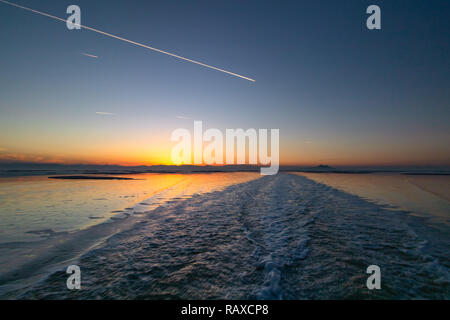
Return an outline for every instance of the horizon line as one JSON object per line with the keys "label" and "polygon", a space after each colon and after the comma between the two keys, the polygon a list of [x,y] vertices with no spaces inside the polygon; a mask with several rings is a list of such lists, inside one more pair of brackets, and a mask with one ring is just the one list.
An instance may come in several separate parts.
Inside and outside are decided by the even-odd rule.
{"label": "horizon line", "polygon": [[[183,164],[179,165],[173,164],[134,164],[136,165],[128,164],[82,163],[69,163],[47,162],[12,161],[4,161],[0,160],[0,166],[5,165],[32,165],[77,166],[98,166],[121,167],[152,167],[156,166],[177,167],[189,166],[192,167],[228,167],[232,166],[251,167],[263,167],[267,165],[255,164],[215,164],[211,165],[205,164]],[[280,164],[279,167],[304,167],[308,168],[323,167],[327,167],[331,169],[340,167],[367,168],[399,167],[441,167],[450,168],[450,164],[336,164],[316,163],[314,164]]]}

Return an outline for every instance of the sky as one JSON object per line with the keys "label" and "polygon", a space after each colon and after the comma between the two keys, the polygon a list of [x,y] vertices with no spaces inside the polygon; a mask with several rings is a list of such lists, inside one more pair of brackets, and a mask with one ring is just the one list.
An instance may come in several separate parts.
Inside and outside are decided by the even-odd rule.
{"label": "sky", "polygon": [[[252,82],[124,42],[87,30],[68,30],[65,23],[0,3],[0,161],[112,164],[133,165],[170,164],[171,132],[178,128],[193,129],[193,120],[202,120],[204,128],[266,128],[280,129],[280,164],[285,165],[450,165],[450,12],[450,1],[388,1],[382,0],[290,1],[217,0],[213,1],[57,0],[10,0],[18,4],[66,19],[68,5],[77,4],[81,9],[81,24],[239,74],[257,80]],[[381,30],[368,30],[366,9],[371,3],[381,7]]]}

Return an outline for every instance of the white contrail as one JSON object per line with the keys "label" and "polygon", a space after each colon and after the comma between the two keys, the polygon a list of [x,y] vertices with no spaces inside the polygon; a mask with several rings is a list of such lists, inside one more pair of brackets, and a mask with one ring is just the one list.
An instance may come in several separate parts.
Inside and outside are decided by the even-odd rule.
{"label": "white contrail", "polygon": [[[126,42],[161,53],[183,60],[190,62],[218,71],[231,75],[253,82],[257,81],[256,80],[222,69],[209,65],[193,60],[165,51],[152,47],[130,40],[111,34],[102,31],[97,29],[75,23],[72,23],[73,25],[78,26],[87,30],[93,31],[110,37]],[[17,4],[2,0],[0,2],[23,9],[29,11],[54,19],[64,22],[66,22],[66,19],[51,15],[37,10],[22,6]]]}
{"label": "white contrail", "polygon": [[95,112],[96,114],[101,115],[116,115],[114,113],[106,112],[102,112],[99,111]]}
{"label": "white contrail", "polygon": [[98,58],[98,56],[86,53],[81,53],[81,55],[82,55],[93,58]]}

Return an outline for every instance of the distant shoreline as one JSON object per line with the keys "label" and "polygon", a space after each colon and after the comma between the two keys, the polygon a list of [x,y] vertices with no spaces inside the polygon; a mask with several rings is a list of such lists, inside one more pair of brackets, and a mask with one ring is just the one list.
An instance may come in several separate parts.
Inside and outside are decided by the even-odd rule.
{"label": "distant shoreline", "polygon": [[77,180],[135,180],[137,179],[121,177],[101,176],[90,176],[84,175],[82,176],[50,176],[47,178],[52,179],[58,179]]}
{"label": "distant shoreline", "polygon": [[[56,175],[60,176],[103,175],[127,175],[151,173],[174,174],[213,173],[242,172],[260,172],[260,166],[250,165],[199,166],[191,165],[183,165],[179,166],[171,165],[139,166],[130,166],[130,167],[110,165],[72,165],[28,164],[0,164],[0,177],[31,176],[49,176]],[[307,167],[295,166],[281,166],[279,170],[281,172],[329,173],[344,174],[383,174],[424,175],[450,175],[450,168],[444,166],[438,167],[365,167],[333,167],[325,165]]]}

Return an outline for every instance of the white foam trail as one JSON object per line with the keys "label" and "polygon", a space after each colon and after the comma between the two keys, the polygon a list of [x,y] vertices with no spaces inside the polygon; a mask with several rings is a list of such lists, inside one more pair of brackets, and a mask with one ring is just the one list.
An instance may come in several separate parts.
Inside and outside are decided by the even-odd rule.
{"label": "white foam trail", "polygon": [[[81,24],[73,23],[73,25],[78,26],[87,30],[93,31],[116,39],[136,45],[145,48],[161,53],[189,62],[218,71],[253,82],[257,81],[256,80],[222,69],[209,65],[190,59],[165,51],[143,44],[121,37],[111,34],[105,32],[97,29],[82,25]],[[64,22],[67,20],[50,14],[33,9],[3,0],[0,0],[0,2],[16,7],[32,12],[54,19]]]}

